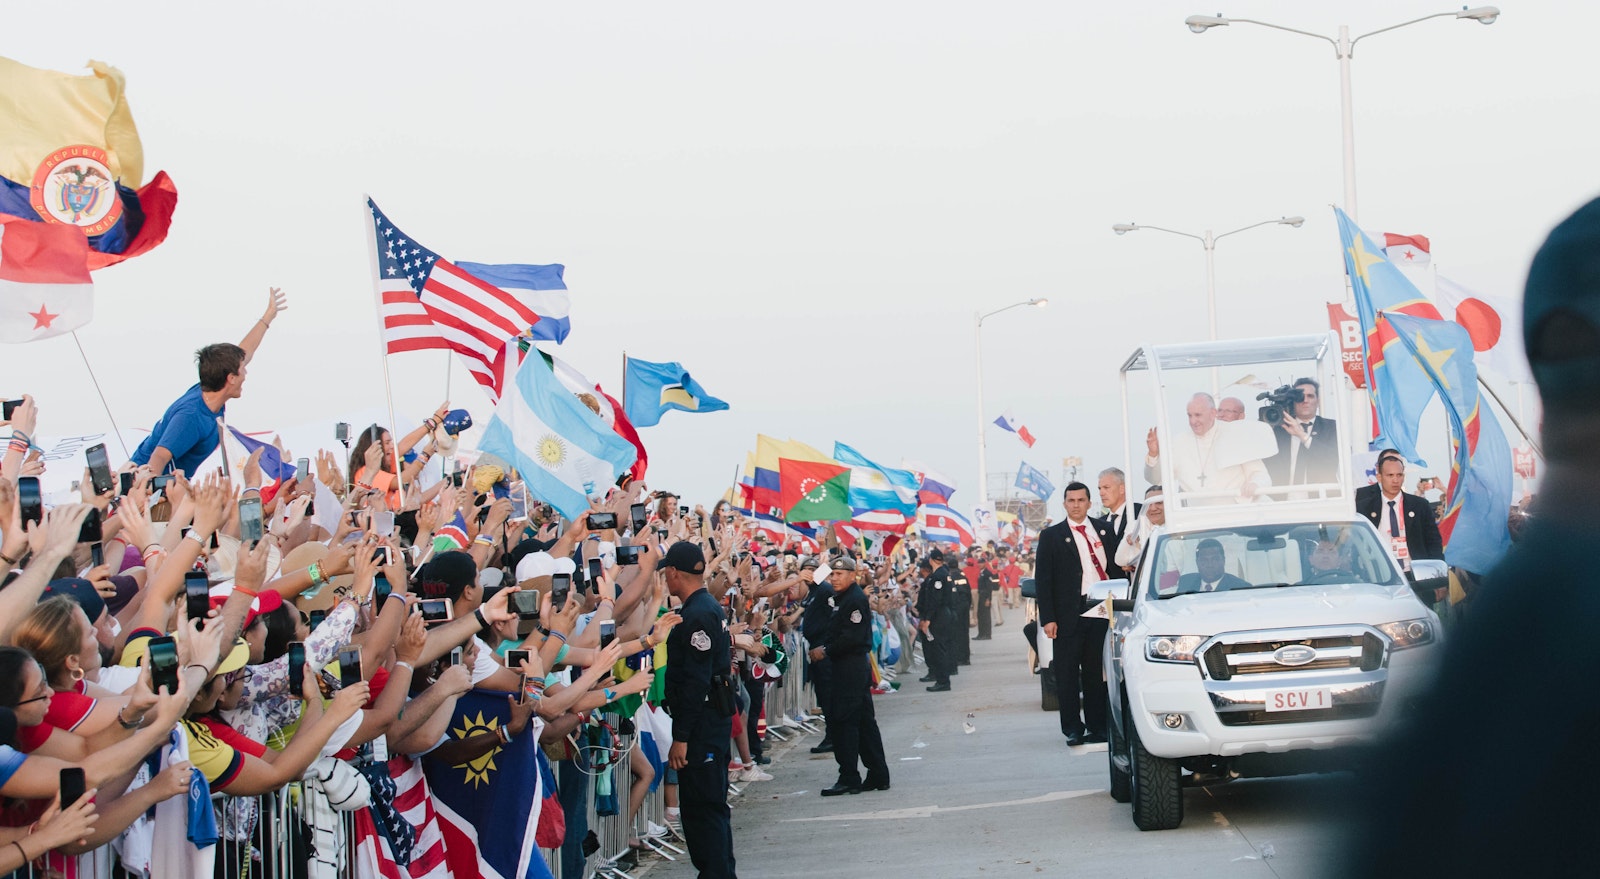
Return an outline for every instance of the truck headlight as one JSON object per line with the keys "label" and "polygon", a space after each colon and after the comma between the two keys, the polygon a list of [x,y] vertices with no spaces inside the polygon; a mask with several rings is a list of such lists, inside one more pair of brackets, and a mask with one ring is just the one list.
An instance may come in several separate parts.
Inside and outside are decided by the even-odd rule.
{"label": "truck headlight", "polygon": [[1392,649],[1397,650],[1420,646],[1434,642],[1434,635],[1430,621],[1424,618],[1414,619],[1381,624],[1376,627],[1390,638]]}
{"label": "truck headlight", "polygon": [[1195,652],[1205,640],[1204,636],[1188,635],[1157,635],[1147,637],[1146,650],[1146,658],[1152,661],[1182,663],[1192,663],[1195,658]]}

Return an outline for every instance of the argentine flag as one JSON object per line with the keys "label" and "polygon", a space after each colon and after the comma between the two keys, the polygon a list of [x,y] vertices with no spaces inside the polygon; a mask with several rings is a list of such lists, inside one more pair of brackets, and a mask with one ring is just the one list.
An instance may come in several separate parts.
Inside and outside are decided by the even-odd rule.
{"label": "argentine flag", "polygon": [[635,448],[559,382],[545,354],[536,350],[530,351],[502,398],[489,422],[478,448],[507,462],[518,471],[531,495],[552,505],[569,521],[583,515],[590,509],[590,499],[603,497],[621,474],[628,472],[637,455]]}
{"label": "argentine flag", "polygon": [[852,468],[849,491],[849,504],[856,511],[891,511],[914,516],[918,503],[919,480],[912,471],[887,469],[871,461],[849,446],[836,441],[832,455],[839,463]]}
{"label": "argentine flag", "polygon": [[480,280],[513,294],[521,302],[533,310],[540,318],[532,327],[528,334],[535,340],[546,340],[562,343],[569,331],[570,298],[563,278],[564,266],[560,264],[544,265],[495,265],[466,262],[456,262],[457,266]]}

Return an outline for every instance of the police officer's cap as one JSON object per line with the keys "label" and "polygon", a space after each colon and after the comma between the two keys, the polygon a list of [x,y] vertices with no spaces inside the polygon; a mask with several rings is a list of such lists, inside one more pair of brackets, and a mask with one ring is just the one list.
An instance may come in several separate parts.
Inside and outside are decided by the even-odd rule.
{"label": "police officer's cap", "polygon": [[681,541],[674,544],[668,549],[661,562],[663,568],[675,569],[683,572],[695,574],[702,574],[705,569],[705,558],[699,545],[686,541]]}
{"label": "police officer's cap", "polygon": [[934,548],[929,551],[927,558],[933,561],[943,561],[945,557],[943,551],[937,548]]}
{"label": "police officer's cap", "polygon": [[842,555],[828,563],[832,571],[845,571],[854,572],[857,568],[855,560],[848,555]]}
{"label": "police officer's cap", "polygon": [[819,568],[820,563],[816,556],[806,556],[800,563],[799,568],[802,570]]}

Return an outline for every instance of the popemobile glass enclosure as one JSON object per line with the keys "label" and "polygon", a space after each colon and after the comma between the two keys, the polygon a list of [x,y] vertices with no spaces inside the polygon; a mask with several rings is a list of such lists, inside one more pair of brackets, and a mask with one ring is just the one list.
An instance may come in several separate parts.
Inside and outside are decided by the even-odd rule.
{"label": "popemobile glass enclosure", "polygon": [[[1126,470],[1162,487],[1169,531],[1239,521],[1240,505],[1254,505],[1253,515],[1272,521],[1314,521],[1325,517],[1344,518],[1351,512],[1353,487],[1351,442],[1355,431],[1365,430],[1365,419],[1353,419],[1337,340],[1333,333],[1257,339],[1144,346],[1133,352],[1120,369]],[[1335,444],[1336,453],[1323,457],[1323,466],[1309,473],[1296,471],[1292,481],[1282,476],[1299,457],[1294,440],[1281,439],[1271,422],[1291,412],[1303,393],[1318,393],[1318,442]],[[1151,394],[1159,455],[1149,457],[1147,425],[1131,423],[1130,404],[1141,393]]]}

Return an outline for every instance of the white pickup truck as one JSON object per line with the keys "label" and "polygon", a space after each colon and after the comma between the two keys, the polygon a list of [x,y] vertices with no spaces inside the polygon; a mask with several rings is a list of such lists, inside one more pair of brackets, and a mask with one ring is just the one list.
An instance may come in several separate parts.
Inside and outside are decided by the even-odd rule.
{"label": "white pickup truck", "polygon": [[[1438,617],[1419,600],[1384,537],[1353,509],[1349,454],[1341,452],[1337,480],[1316,485],[1274,486],[1249,499],[1179,486],[1198,483],[1161,461],[1166,525],[1146,541],[1132,581],[1110,581],[1097,587],[1092,597],[1110,600],[1111,628],[1104,650],[1110,709],[1109,760],[1112,798],[1131,805],[1135,824],[1143,830],[1174,829],[1183,819],[1183,788],[1233,780],[1349,768],[1352,747],[1371,743],[1408,710],[1438,654],[1442,636]],[[1248,368],[1255,374],[1281,359],[1324,379],[1323,414],[1346,412],[1332,337],[1309,337],[1140,349],[1123,372],[1151,370],[1157,388],[1190,386],[1173,375],[1173,363],[1210,384],[1217,370]],[[1442,562],[1413,562],[1419,588],[1431,588],[1446,573]],[[1158,428],[1165,435],[1167,410],[1159,409]],[[1169,395],[1162,408],[1193,389]]]}

